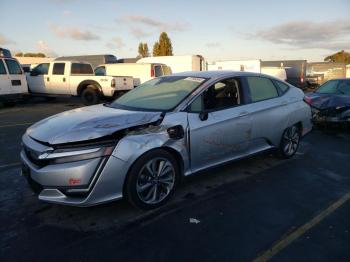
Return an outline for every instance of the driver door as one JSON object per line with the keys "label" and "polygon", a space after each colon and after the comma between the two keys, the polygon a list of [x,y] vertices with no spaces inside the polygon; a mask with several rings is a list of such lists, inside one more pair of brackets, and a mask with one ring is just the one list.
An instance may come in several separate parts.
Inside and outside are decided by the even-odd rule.
{"label": "driver door", "polygon": [[190,104],[188,116],[190,145],[191,165],[192,172],[194,172],[246,155],[248,151],[252,127],[250,111],[251,105],[243,104],[241,80],[238,78],[230,78],[218,82],[206,90]]}
{"label": "driver door", "polygon": [[32,93],[48,93],[48,87],[49,81],[48,83],[49,78],[48,74],[50,65],[49,63],[42,63],[44,64],[40,64],[34,68],[27,79],[29,88]]}

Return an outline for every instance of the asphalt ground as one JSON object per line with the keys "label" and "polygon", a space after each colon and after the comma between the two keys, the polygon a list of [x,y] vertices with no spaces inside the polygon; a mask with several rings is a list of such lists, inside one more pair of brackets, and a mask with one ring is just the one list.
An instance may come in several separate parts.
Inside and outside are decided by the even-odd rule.
{"label": "asphalt ground", "polygon": [[146,212],[135,209],[123,200],[91,208],[79,208],[47,204],[39,201],[29,188],[24,178],[20,176],[19,154],[21,137],[28,126],[39,120],[56,113],[82,106],[77,99],[59,99],[49,102],[36,98],[28,103],[0,108],[0,261],[140,261],[334,261],[350,261],[350,131],[345,129],[317,129],[305,137],[296,156],[289,160],[281,160],[269,152],[202,173],[186,179],[168,205],[156,210]]}

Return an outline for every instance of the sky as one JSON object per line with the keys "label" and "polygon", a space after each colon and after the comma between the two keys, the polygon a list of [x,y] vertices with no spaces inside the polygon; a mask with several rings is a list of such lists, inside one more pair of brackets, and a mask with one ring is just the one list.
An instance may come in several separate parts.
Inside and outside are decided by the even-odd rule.
{"label": "sky", "polygon": [[151,50],[161,31],[167,32],[172,42],[174,55],[201,54],[209,61],[252,59],[272,60],[289,59],[306,59],[310,61],[322,61],[325,56],[344,49],[350,52],[350,0],[291,0],[287,1],[257,0],[236,1],[232,0],[128,0],[101,0],[97,1],[89,0],[1,0],[0,5],[1,14],[0,45],[14,52],[42,52],[50,56],[97,54],[113,54],[119,58],[136,57],[138,44],[145,41]]}

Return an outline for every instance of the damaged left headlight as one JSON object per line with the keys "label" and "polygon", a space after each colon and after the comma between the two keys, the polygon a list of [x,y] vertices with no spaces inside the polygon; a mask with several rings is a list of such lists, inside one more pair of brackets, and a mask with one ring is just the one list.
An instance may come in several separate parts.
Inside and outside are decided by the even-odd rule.
{"label": "damaged left headlight", "polygon": [[62,148],[58,148],[51,151],[45,152],[38,156],[39,160],[49,161],[50,163],[55,164],[85,160],[95,158],[103,157],[111,155],[116,145],[99,145],[101,146],[88,147],[84,147]]}

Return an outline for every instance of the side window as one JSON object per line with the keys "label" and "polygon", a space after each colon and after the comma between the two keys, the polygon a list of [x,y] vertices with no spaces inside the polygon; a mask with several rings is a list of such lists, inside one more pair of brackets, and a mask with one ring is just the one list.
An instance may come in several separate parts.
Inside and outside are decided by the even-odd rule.
{"label": "side window", "polygon": [[280,93],[284,94],[289,88],[290,87],[286,84],[276,80],[274,80],[274,82],[278,88],[279,88],[281,92]]}
{"label": "side window", "polygon": [[264,100],[276,97],[278,97],[278,93],[276,88],[270,79],[263,77],[256,77],[254,76],[250,77],[251,76],[247,77],[247,80],[249,87],[252,102],[255,102]]}
{"label": "side window", "polygon": [[76,63],[72,63],[71,70],[71,74],[93,74],[93,72],[92,67],[88,64]]}
{"label": "side window", "polygon": [[20,66],[17,61],[9,59],[5,59],[6,64],[8,69],[9,74],[13,75],[17,75],[22,74],[22,71]]}
{"label": "side window", "polygon": [[202,108],[205,110],[212,111],[224,109],[233,107],[237,106],[241,104],[241,84],[239,78],[229,78],[231,79],[226,79],[219,82],[210,87],[205,91],[204,91],[200,97],[193,101],[190,108],[192,112],[198,112],[202,110]]}
{"label": "side window", "polygon": [[202,109],[203,102],[202,104],[203,99],[202,101],[202,95],[199,96],[191,103],[190,108],[190,112],[201,112],[203,108]]}
{"label": "side window", "polygon": [[106,75],[106,71],[104,66],[100,66],[102,67],[97,67],[95,70],[95,75],[98,76],[104,76]]}
{"label": "side window", "polygon": [[161,66],[154,66],[155,73],[155,77],[158,77],[163,75],[162,69]]}
{"label": "side window", "polygon": [[52,74],[55,75],[64,75],[65,63],[54,63],[53,70]]}
{"label": "side window", "polygon": [[34,71],[39,75],[46,75],[48,74],[49,66],[51,64],[47,63],[42,63],[44,64],[40,64],[33,69],[33,71]]}
{"label": "side window", "polygon": [[7,74],[6,71],[4,64],[2,60],[0,60],[0,75],[6,75]]}
{"label": "side window", "polygon": [[342,82],[341,80],[338,86],[338,90],[343,94],[350,95],[350,81],[348,80],[343,80]]}

